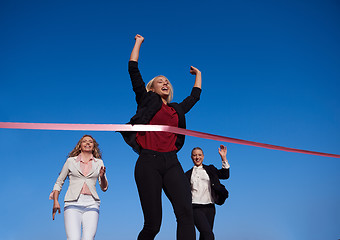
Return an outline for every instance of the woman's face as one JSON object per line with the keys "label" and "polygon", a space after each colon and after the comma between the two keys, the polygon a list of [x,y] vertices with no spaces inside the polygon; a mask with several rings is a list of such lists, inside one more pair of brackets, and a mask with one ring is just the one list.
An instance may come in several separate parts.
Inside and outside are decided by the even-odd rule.
{"label": "woman's face", "polygon": [[92,153],[92,152],[94,148],[94,143],[92,138],[87,136],[83,138],[81,144],[81,152],[88,152]]}
{"label": "woman's face", "polygon": [[161,76],[155,78],[152,85],[151,90],[152,91],[160,95],[163,99],[167,99],[170,93],[170,87],[169,82],[165,77]]}
{"label": "woman's face", "polygon": [[203,153],[200,149],[196,149],[194,150],[193,151],[191,157],[193,162],[196,167],[197,165],[197,167],[202,165],[204,157]]}

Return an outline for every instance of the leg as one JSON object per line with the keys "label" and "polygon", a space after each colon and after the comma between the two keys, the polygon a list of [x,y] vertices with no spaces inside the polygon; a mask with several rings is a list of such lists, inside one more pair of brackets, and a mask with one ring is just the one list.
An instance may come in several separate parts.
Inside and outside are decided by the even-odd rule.
{"label": "leg", "polygon": [[64,212],[64,221],[67,240],[80,240],[81,238],[81,222],[82,218],[81,216],[82,214],[80,210],[76,208],[72,207],[68,207]]}
{"label": "leg", "polygon": [[213,205],[209,207],[205,210],[205,214],[206,216],[208,221],[211,228],[211,232],[213,230],[214,220],[216,211],[215,206],[216,205]]}
{"label": "leg", "polygon": [[164,176],[164,185],[163,185],[165,193],[171,202],[176,216],[177,222],[177,240],[195,240],[195,231],[193,217],[191,199],[190,186],[187,177],[186,177],[180,164],[178,161],[176,155],[176,161],[168,170]]}
{"label": "leg", "polygon": [[99,211],[91,210],[89,211],[85,211],[82,216],[83,232],[82,240],[94,240],[97,228],[99,217]]}
{"label": "leg", "polygon": [[161,226],[162,212],[161,194],[162,188],[162,178],[156,166],[159,159],[155,155],[147,154],[142,153],[137,161],[135,169],[135,179],[137,186],[139,194],[141,204],[144,216],[144,226],[141,232],[139,233],[138,240],[153,240],[159,231]]}
{"label": "leg", "polygon": [[215,208],[214,206],[212,207],[195,208],[193,209],[195,225],[198,230],[200,233],[200,240],[214,240],[214,235],[212,231],[215,213]]}

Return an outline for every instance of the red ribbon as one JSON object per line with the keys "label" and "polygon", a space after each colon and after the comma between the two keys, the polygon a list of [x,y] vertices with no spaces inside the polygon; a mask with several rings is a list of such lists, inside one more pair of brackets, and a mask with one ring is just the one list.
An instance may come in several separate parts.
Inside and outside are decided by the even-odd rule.
{"label": "red ribbon", "polygon": [[217,135],[195,131],[191,130],[168,126],[162,125],[140,125],[118,124],[70,124],[38,123],[29,123],[7,122],[0,122],[0,128],[13,129],[26,129],[49,130],[70,130],[93,131],[161,131],[168,132],[212,140],[233,143],[264,148],[283,151],[299,153],[321,156],[327,157],[340,158],[340,155],[336,154],[325,153],[292,148],[256,142],[233,138]]}

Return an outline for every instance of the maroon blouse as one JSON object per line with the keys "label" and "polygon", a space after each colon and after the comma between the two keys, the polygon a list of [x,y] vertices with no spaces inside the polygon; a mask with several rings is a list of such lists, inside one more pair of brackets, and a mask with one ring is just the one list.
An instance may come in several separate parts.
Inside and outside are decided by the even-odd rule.
{"label": "maroon blouse", "polygon": [[[137,143],[144,149],[147,149],[160,152],[167,152],[176,151],[178,147],[174,146],[177,138],[177,134],[166,132],[146,131],[148,132],[137,132],[136,139]],[[178,116],[175,110],[171,107],[163,103],[161,108],[154,116],[149,123],[151,125],[165,125],[178,127]]]}

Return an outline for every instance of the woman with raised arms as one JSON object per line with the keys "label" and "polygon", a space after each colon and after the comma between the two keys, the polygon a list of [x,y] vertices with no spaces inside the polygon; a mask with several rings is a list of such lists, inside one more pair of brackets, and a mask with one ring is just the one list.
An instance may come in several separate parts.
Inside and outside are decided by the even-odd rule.
{"label": "woman with raised arms", "polygon": [[[184,135],[179,135],[167,132],[158,132],[148,131],[146,132],[122,132],[124,139],[139,155],[135,168],[135,179],[137,186],[144,217],[144,226],[138,237],[139,240],[154,239],[160,229],[162,216],[162,212],[161,193],[163,188],[166,195],[172,204],[177,221],[177,240],[195,240],[195,233],[193,215],[191,204],[191,198],[190,187],[177,156],[177,152],[181,149],[184,143]],[[195,83],[190,95],[180,103],[172,103],[173,89],[168,79],[164,76],[157,76],[150,81],[146,86],[143,80],[138,67],[138,63],[140,48],[144,40],[142,36],[137,34],[135,37],[135,44],[131,54],[128,68],[134,92],[135,92],[137,105],[137,112],[131,119],[129,123],[134,124],[168,125],[182,128],[186,128],[185,115],[195,104],[199,100],[201,92],[201,72],[195,67],[190,66],[190,73],[195,75]]]}

